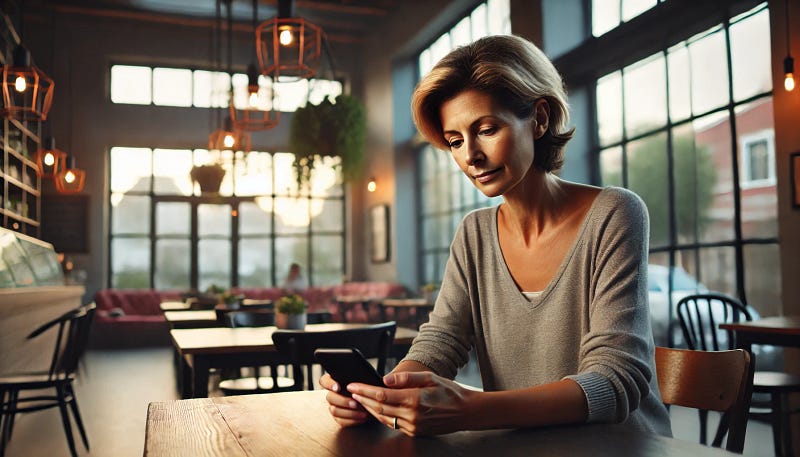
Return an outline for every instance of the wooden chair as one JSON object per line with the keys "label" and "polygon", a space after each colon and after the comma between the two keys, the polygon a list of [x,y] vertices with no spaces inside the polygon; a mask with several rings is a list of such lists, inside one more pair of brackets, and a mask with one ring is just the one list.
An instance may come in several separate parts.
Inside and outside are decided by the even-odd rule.
{"label": "wooden chair", "polygon": [[[69,448],[72,456],[77,457],[68,407],[71,411],[85,447],[89,451],[88,439],[80,415],[72,383],[82,357],[86,349],[96,306],[91,304],[72,310],[44,324],[27,336],[30,340],[54,328],[58,328],[49,371],[41,373],[23,373],[11,376],[0,377],[0,452],[0,456],[4,455],[6,446],[12,435],[16,414],[32,412],[58,407],[60,411],[63,425]],[[41,390],[52,389],[54,394],[43,394]]]}
{"label": "wooden chair", "polygon": [[295,383],[292,390],[303,390],[305,386],[309,390],[313,390],[313,367],[316,363],[314,356],[314,351],[319,348],[357,348],[367,358],[377,358],[377,371],[382,374],[385,372],[386,360],[390,355],[397,324],[393,321],[350,329],[326,331],[278,330],[273,333],[272,338],[276,348],[284,357],[292,362]]}
{"label": "wooden chair", "polygon": [[[677,303],[677,312],[684,338],[689,349],[711,351],[728,350],[736,348],[734,333],[719,329],[719,324],[751,321],[752,317],[746,306],[734,297],[719,293],[692,294],[683,298]],[[752,392],[756,393],[769,394],[770,402],[752,402],[749,417],[769,421],[772,427],[775,456],[792,455],[791,430],[789,417],[792,412],[788,405],[788,397],[790,393],[800,393],[800,376],[783,372],[765,371],[755,370]],[[724,435],[725,422],[728,418],[724,416],[714,438],[713,444],[718,446]],[[700,411],[701,443],[706,444],[706,414]]]}
{"label": "wooden chair", "polygon": [[[269,368],[270,376],[261,376],[262,366],[250,367],[254,375],[242,377],[241,373],[235,374],[233,378],[222,380],[219,384],[219,389],[226,395],[236,395],[268,393],[292,390],[294,383],[294,379],[278,376],[278,366],[287,363],[276,353],[273,361],[265,366]],[[266,309],[241,310],[227,311],[218,315],[222,325],[233,328],[242,327],[264,327],[274,325],[274,312]]]}
{"label": "wooden chair", "polygon": [[662,399],[666,405],[673,405],[727,413],[730,419],[728,423],[726,450],[742,454],[743,452],[748,410],[753,378],[753,367],[748,353],[740,349],[724,351],[701,351],[656,347],[655,356],[657,376]]}

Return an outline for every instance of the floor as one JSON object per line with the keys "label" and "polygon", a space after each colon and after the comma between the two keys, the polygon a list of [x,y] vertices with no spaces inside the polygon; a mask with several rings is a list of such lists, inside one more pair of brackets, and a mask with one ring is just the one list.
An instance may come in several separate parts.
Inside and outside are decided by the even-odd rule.
{"label": "floor", "polygon": [[[126,457],[141,456],[143,452],[147,405],[152,401],[164,401],[177,399],[171,349],[166,348],[106,351],[90,351],[85,360],[85,367],[76,386],[81,412],[90,440],[91,452],[86,452],[75,433],[81,456]],[[19,416],[13,436],[6,453],[7,457],[27,457],[44,456],[51,457],[70,456],[57,409]],[[771,431],[766,424],[751,421],[747,430],[745,456],[772,456]],[[697,441],[697,416],[694,411],[681,408],[672,408],[673,431],[676,437],[690,441]],[[475,364],[471,363],[457,376],[458,381],[473,385],[479,384],[479,378]]]}

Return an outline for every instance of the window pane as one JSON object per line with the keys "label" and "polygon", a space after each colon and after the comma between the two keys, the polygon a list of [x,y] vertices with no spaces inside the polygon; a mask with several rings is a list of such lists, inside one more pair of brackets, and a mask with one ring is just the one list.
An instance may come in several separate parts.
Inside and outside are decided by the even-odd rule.
{"label": "window pane", "polygon": [[692,85],[692,108],[695,115],[703,113],[726,104],[729,99],[728,77],[725,38],[721,31],[717,31],[694,42],[689,45]]}
{"label": "window pane", "polygon": [[309,200],[306,198],[282,197],[277,197],[274,201],[275,206],[274,210],[277,216],[275,220],[275,229],[276,233],[286,234],[297,233],[306,233],[310,222],[309,209]]}
{"label": "window pane", "polygon": [[160,289],[177,289],[188,290],[190,287],[190,241],[186,239],[179,240],[175,239],[162,239],[156,241],[156,258],[154,276],[155,288]]}
{"label": "window pane", "polygon": [[239,241],[239,283],[241,287],[263,287],[272,286],[272,271],[270,249],[270,240],[265,238],[256,238],[254,239],[243,239]]}
{"label": "window pane", "polygon": [[340,196],[344,195],[342,184],[341,169],[341,158],[337,157],[326,157],[317,158],[314,163],[314,167],[311,174],[310,191],[312,196]]}
{"label": "window pane", "polygon": [[745,278],[745,291],[748,304],[754,307],[762,317],[778,315],[782,314],[781,305],[782,301],[780,264],[776,260],[780,257],[779,246],[774,244],[770,245],[744,245]]}
{"label": "window pane", "polygon": [[211,105],[212,79],[212,73],[208,71],[197,70],[193,72],[193,106],[198,107],[209,108]]}
{"label": "window pane", "polygon": [[191,181],[190,174],[192,166],[192,151],[188,150],[162,149],[154,149],[153,155],[154,193],[164,195],[181,195],[188,196],[192,194],[192,189],[193,185]]}
{"label": "window pane", "polygon": [[216,236],[230,237],[231,233],[231,207],[226,204],[219,205],[209,204],[200,204],[198,207],[198,233],[199,237]]}
{"label": "window pane", "polygon": [[453,45],[458,46],[469,44],[472,40],[471,33],[471,22],[469,17],[465,17],[452,29],[450,33]]}
{"label": "window pane", "polygon": [[309,92],[307,79],[296,80],[287,78],[281,79],[275,84],[276,98],[275,102],[278,109],[284,112],[292,112],[296,111],[298,107],[303,106],[307,103],[308,92]]}
{"label": "window pane", "polygon": [[293,164],[294,159],[294,155],[289,153],[277,153],[273,155],[274,179],[274,192],[278,195],[296,195],[298,186],[296,175]]}
{"label": "window pane", "polygon": [[620,21],[620,0],[592,0],[592,35],[599,36],[611,30],[619,25]]}
{"label": "window pane", "polygon": [[657,0],[622,0],[622,20],[627,22],[656,5]]}
{"label": "window pane", "polygon": [[157,105],[170,106],[180,106],[187,107],[191,106],[192,100],[192,74],[191,70],[185,69],[163,68],[153,68],[153,103]]}
{"label": "window pane", "polygon": [[198,286],[199,290],[206,290],[209,286],[213,284],[220,287],[226,288],[230,287],[231,245],[230,240],[206,239],[202,239],[198,241]]}
{"label": "window pane", "polygon": [[709,248],[704,248],[699,251],[700,265],[700,271],[698,275],[691,270],[686,269],[701,282],[708,290],[712,291],[721,292],[728,295],[737,296],[736,280],[735,249],[731,247],[713,247]]}
{"label": "window pane", "polygon": [[757,94],[771,90],[771,55],[769,22],[768,9],[762,11],[730,26],[731,55],[733,72],[733,84],[734,100],[741,100]]}
{"label": "window pane", "polygon": [[[488,11],[492,13],[488,15],[489,22],[488,35],[511,34],[510,16],[510,9],[509,0],[487,0]],[[454,47],[458,44],[454,43]]]}
{"label": "window pane", "polygon": [[146,196],[124,195],[117,204],[111,211],[111,232],[113,235],[126,234],[149,234],[150,230],[150,198]]}
{"label": "window pane", "polygon": [[118,238],[116,237],[111,239],[111,254],[112,266],[111,283],[113,288],[149,288],[150,248],[150,241],[145,238]]}
{"label": "window pane", "polygon": [[[487,11],[486,4],[482,3],[475,8],[470,16],[472,31],[472,39],[473,41],[486,36],[489,35],[488,28]],[[448,37],[446,33],[439,41],[432,46],[433,53],[435,62],[442,58],[451,48],[452,50],[449,40],[445,41],[444,39]]]}
{"label": "window pane", "polygon": [[669,110],[670,119],[674,122],[688,118],[691,114],[691,107],[690,70],[688,49],[684,42],[668,51],[667,59],[667,63],[669,79]]}
{"label": "window pane", "polygon": [[617,71],[606,76],[598,80],[596,89],[597,109],[598,134],[599,140],[601,145],[605,145],[622,140],[622,83],[621,72]]}
{"label": "window pane", "polygon": [[[309,240],[304,237],[276,237],[275,242],[275,263],[276,272],[279,272],[278,279],[279,283],[283,281],[283,275],[288,271],[291,264],[296,263],[301,264],[301,269],[306,270],[308,255],[308,250]],[[321,262],[325,259],[319,259]]]}
{"label": "window pane", "polygon": [[150,67],[117,65],[111,66],[111,101],[114,103],[137,104],[147,105],[151,103],[151,71]]}
{"label": "window pane", "polygon": [[159,202],[156,206],[156,236],[171,235],[190,235],[191,231],[191,205],[188,203],[172,202]]}
{"label": "window pane", "polygon": [[341,236],[325,236],[317,235],[312,237],[312,247],[313,259],[311,275],[312,274],[311,282],[316,286],[334,285],[342,282],[342,273],[341,266],[343,263],[343,241]]}
{"label": "window pane", "polygon": [[673,130],[673,142],[674,190],[675,212],[678,243],[694,243],[700,241],[700,235],[707,229],[712,218],[712,204],[714,200],[714,190],[716,182],[716,173],[709,146],[697,145],[694,131],[691,125],[687,124]]}
{"label": "window pane", "polygon": [[666,99],[665,64],[663,55],[659,54],[628,67],[624,71],[625,126],[627,135],[631,136],[666,125],[667,104]]}
{"label": "window pane", "polygon": [[235,193],[240,196],[259,195],[269,195],[273,192],[272,179],[272,157],[269,153],[255,152],[251,152],[245,156],[243,160],[237,161],[236,168],[236,174]]}
{"label": "window pane", "polygon": [[112,147],[110,153],[111,157],[110,170],[111,192],[127,192],[131,191],[144,192],[149,192],[150,188],[150,180],[152,171],[151,166],[151,149],[141,148]]}
{"label": "window pane", "polygon": [[650,244],[651,248],[668,245],[669,241],[668,174],[667,163],[666,134],[660,133],[630,143],[628,149],[628,184],[630,189],[642,197],[647,206],[650,217]]}
{"label": "window pane", "polygon": [[775,157],[773,105],[771,96],[737,107],[735,112],[737,129],[741,151],[740,167],[742,234],[744,238],[757,237],[778,237],[777,218],[777,188],[775,176]]}
{"label": "window pane", "polygon": [[239,231],[241,235],[267,234],[271,232],[271,228],[270,215],[268,211],[263,209],[256,203],[244,202],[239,204]]}
{"label": "window pane", "polygon": [[623,186],[622,173],[622,147],[618,146],[601,151],[600,156],[600,166],[601,182],[603,186]]}
{"label": "window pane", "polygon": [[312,215],[314,215],[312,226],[314,232],[327,231],[344,231],[343,223],[344,205],[344,200],[330,200],[312,199]]}
{"label": "window pane", "polygon": [[[698,233],[701,242],[713,242],[733,239],[734,235],[733,221],[734,217],[733,202],[730,197],[733,193],[730,124],[726,111],[703,117],[693,122],[694,140],[698,153],[698,157],[709,156],[711,162],[710,171],[698,171],[698,185],[703,185],[703,190],[708,186],[703,183],[713,182],[712,193],[712,202],[708,204],[707,215],[699,219],[701,229]],[[706,207],[706,203],[698,200],[699,209]]]}
{"label": "window pane", "polygon": [[343,93],[343,90],[341,82],[321,79],[315,79],[310,82],[309,86],[308,101],[314,104],[318,104],[326,98],[334,98]]}

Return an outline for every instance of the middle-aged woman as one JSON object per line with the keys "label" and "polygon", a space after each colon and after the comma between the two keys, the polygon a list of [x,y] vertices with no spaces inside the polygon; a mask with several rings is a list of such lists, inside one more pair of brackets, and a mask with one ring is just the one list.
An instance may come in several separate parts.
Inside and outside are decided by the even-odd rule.
{"label": "middle-aged woman", "polygon": [[[418,85],[412,99],[415,124],[430,143],[449,152],[471,182],[488,197],[503,195],[503,204],[470,212],[463,220],[455,235],[435,308],[403,361],[383,379],[388,389],[355,383],[341,387],[327,374],[321,379],[333,417],[343,426],[355,425],[374,418],[409,435],[441,434],[461,430],[530,427],[572,423],[617,422],[634,429],[671,435],[669,416],[661,401],[655,374],[654,349],[647,300],[648,215],[642,200],[621,187],[601,188],[565,181],[553,174],[563,163],[563,146],[572,137],[562,79],[548,58],[534,44],[515,36],[491,36],[459,48],[444,57]],[[452,381],[474,347],[485,391],[469,390]],[[352,399],[340,394],[343,387],[352,393]]]}

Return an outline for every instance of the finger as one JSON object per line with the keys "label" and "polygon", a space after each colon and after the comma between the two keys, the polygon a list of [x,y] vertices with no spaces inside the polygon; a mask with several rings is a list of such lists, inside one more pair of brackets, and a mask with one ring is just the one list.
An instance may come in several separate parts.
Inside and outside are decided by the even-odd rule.
{"label": "finger", "polygon": [[326,372],[319,380],[319,385],[323,388],[327,390],[335,392],[339,392],[341,388],[338,383],[336,383],[331,376]]}
{"label": "finger", "polygon": [[407,413],[405,409],[394,405],[381,402],[368,397],[365,397],[354,393],[353,399],[379,420],[386,424],[393,422],[393,417],[403,416]]}
{"label": "finger", "polygon": [[436,385],[436,379],[434,374],[430,372],[398,372],[387,374],[383,379],[385,385],[395,389],[405,388],[426,387]]}
{"label": "finger", "polygon": [[350,397],[347,397],[334,392],[329,391],[326,395],[326,401],[332,406],[339,407],[339,408],[355,410],[362,410],[363,412],[363,407],[356,401]]}
{"label": "finger", "polygon": [[333,405],[329,406],[329,411],[334,418],[338,421],[348,421],[354,423],[362,423],[366,421],[370,416],[364,409],[355,410],[347,408],[340,408]]}
{"label": "finger", "polygon": [[[394,418],[397,417],[382,413],[378,409],[371,406],[364,405],[365,410],[377,420],[390,428],[394,428]],[[400,419],[398,419],[398,428],[400,425]]]}

